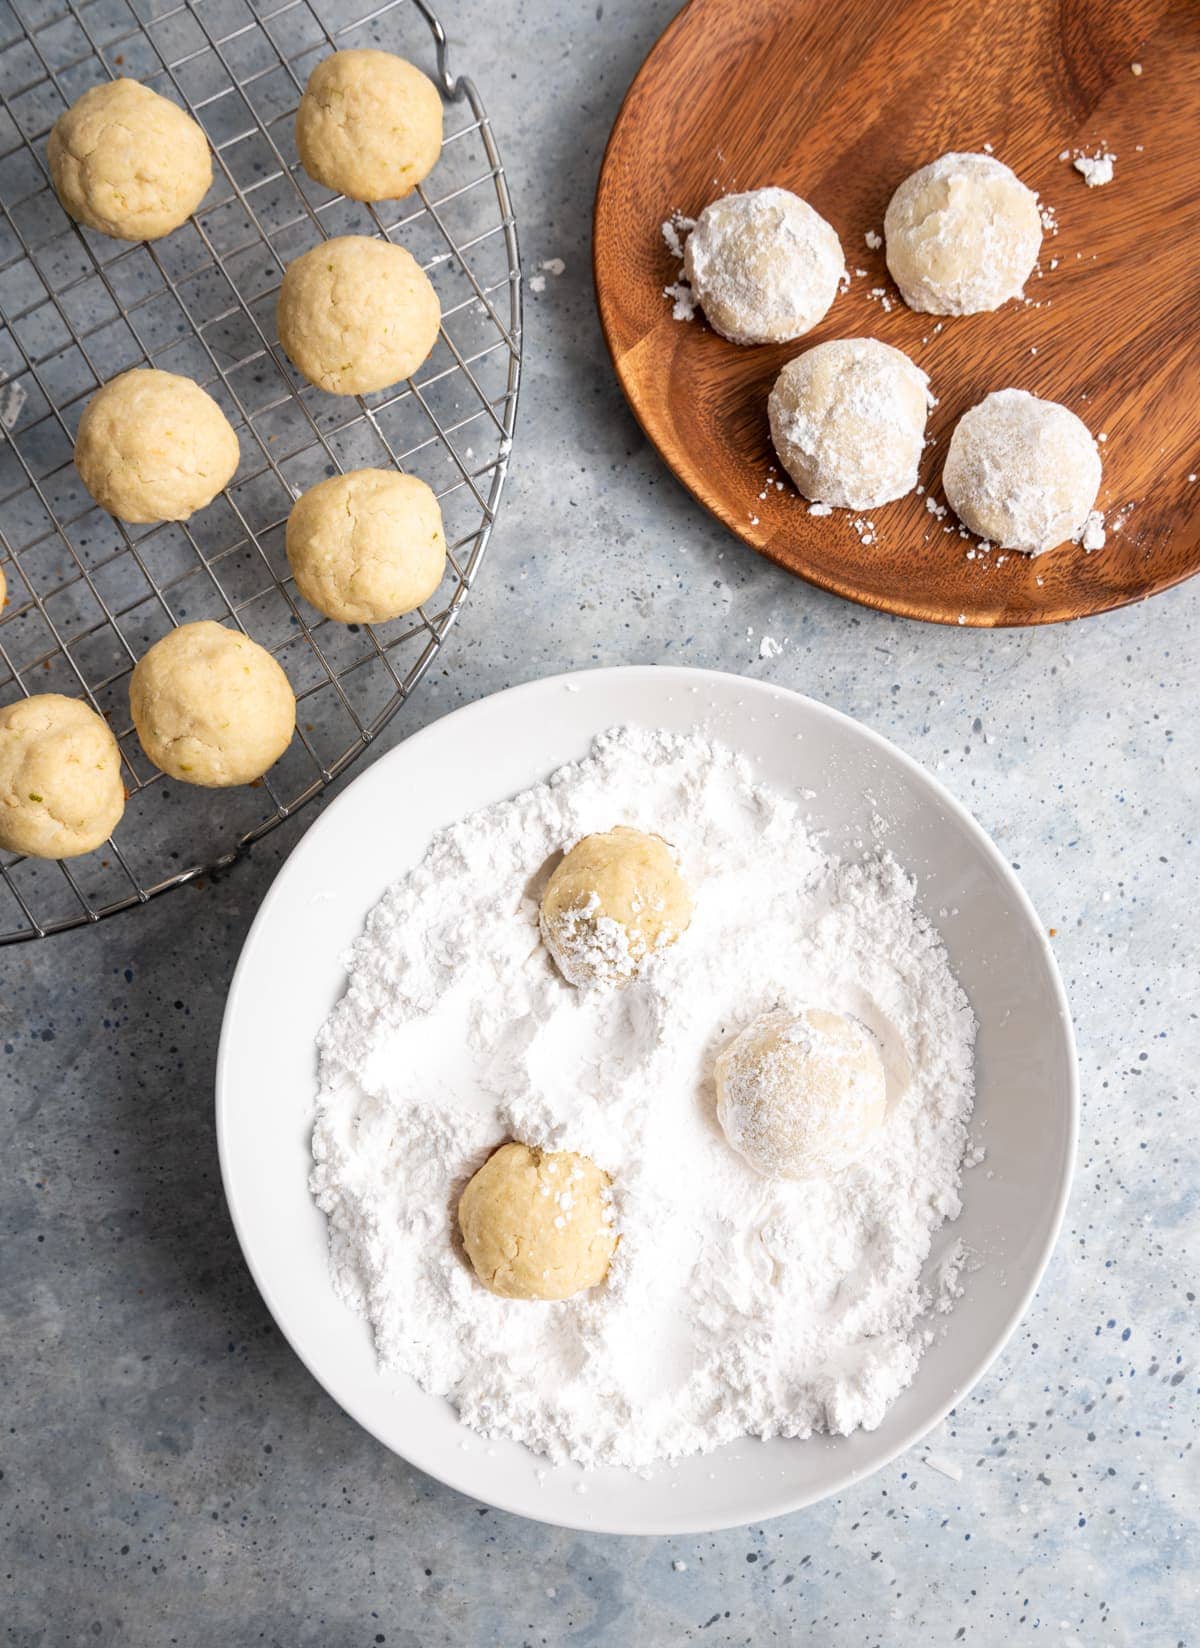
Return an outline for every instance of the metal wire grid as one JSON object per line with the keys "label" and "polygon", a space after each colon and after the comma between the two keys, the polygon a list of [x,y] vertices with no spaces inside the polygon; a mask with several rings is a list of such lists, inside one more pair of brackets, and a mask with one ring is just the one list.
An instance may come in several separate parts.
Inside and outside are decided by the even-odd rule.
{"label": "metal wire grid", "polygon": [[[0,0],[0,369],[20,409],[0,447],[0,536],[10,597],[0,621],[0,699],[52,689],[87,698],[118,733],[130,802],[114,840],[88,858],[58,864],[0,854],[0,943],[88,923],[226,864],[314,796],[365,749],[423,675],[463,604],[486,548],[507,469],[520,377],[521,295],[516,228],[501,158],[475,85],[449,72],[444,30],[424,0],[388,0],[364,17],[340,16],[333,0],[316,13],[308,0]],[[286,668],[298,698],[297,739],[258,787],[215,793],[172,784],[146,762],[128,719],[127,678],[137,657],[170,626],[203,617],[229,621],[269,648]],[[274,335],[274,300],[285,264],[321,235],[372,232],[405,243],[434,280],[444,309],[438,346],[412,382],[368,399],[327,397],[295,376]],[[434,610],[378,628],[336,625],[305,609],[289,579],[282,533],[294,495],[328,473],[389,463],[422,475],[440,496],[450,564]],[[214,189],[191,224],[158,242],[127,245],[82,231],[64,216],[48,183],[44,140],[56,116],[91,84],[125,73],[183,103],[207,131],[216,161]],[[417,55],[394,26],[418,13],[431,32],[448,121],[442,161],[414,198],[377,207],[362,207],[311,184],[295,158],[292,116],[311,65],[331,49],[376,43]],[[104,516],[81,488],[71,460],[78,415],[101,382],[136,365],[154,365],[195,377],[223,406],[240,434],[243,464],[224,496],[190,522],[138,529]]]}

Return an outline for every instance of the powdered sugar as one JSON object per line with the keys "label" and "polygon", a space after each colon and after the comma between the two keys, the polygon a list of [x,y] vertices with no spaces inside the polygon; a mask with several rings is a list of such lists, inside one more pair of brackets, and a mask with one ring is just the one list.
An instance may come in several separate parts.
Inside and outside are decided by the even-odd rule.
{"label": "powdered sugar", "polygon": [[[972,1097],[973,1018],[936,935],[916,909],[911,881],[887,855],[839,865],[810,836],[794,802],[756,783],[747,762],[705,738],[626,728],[601,737],[585,760],[437,835],[423,860],[383,896],[351,958],[349,987],[322,1032],[313,1191],[329,1219],[331,1267],[338,1294],[369,1319],[383,1366],[451,1399],[466,1422],[487,1435],[513,1437],[552,1457],[646,1468],[656,1460],[709,1449],[740,1434],[801,1436],[874,1427],[914,1374],[937,1306],[952,1300],[963,1255],[952,1250],[921,1280],[935,1231],[959,1210],[958,1182]],[[779,1184],[759,1177],[729,1148],[716,1121],[712,1071],[719,1048],[760,1012],[814,1004],[855,1016],[878,1040],[888,1077],[888,1112],[877,1147],[862,1165],[830,1181]],[[502,1301],[483,1290],[459,1252],[453,1214],[464,1182],[498,1143],[508,1138],[589,1154],[611,1177],[621,1240],[606,1285],[556,1305]],[[573,990],[558,975],[538,939],[537,906],[552,856],[576,838],[620,822],[663,834],[676,848],[696,901],[691,928],[622,990]]]}

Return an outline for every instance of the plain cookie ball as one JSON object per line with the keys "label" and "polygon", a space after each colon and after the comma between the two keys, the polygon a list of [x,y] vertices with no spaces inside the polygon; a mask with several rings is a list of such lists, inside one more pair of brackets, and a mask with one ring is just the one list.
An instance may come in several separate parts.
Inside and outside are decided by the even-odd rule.
{"label": "plain cookie ball", "polygon": [[285,271],[277,304],[277,324],[280,343],[303,376],[320,388],[337,395],[366,394],[389,387],[411,376],[429,355],[437,339],[441,308],[432,284],[408,251],[389,242],[358,235],[334,238],[299,256]]}
{"label": "plain cookie ball", "polygon": [[898,187],[887,208],[884,223],[887,265],[909,308],[936,314],[961,315],[993,310],[1021,294],[1037,260],[1043,235],[1037,197],[1006,165],[987,154],[949,153],[913,173]]}
{"label": "plain cookie ball", "polygon": [[325,616],[346,623],[379,624],[416,610],[439,587],[446,564],[446,548],[440,506],[431,488],[417,477],[392,471],[366,469],[324,480],[300,496],[290,512],[286,530],[286,552],[296,584],[304,598]]}
{"label": "plain cookie ball", "polygon": [[175,104],[136,81],[124,78],[89,89],[56,120],[48,139],[48,159],[51,178],[61,204],[73,219],[108,236],[129,241],[160,238],[184,223],[198,208],[213,181],[209,144],[200,126]]}
{"label": "plain cookie ball", "polygon": [[872,509],[906,494],[916,485],[930,399],[927,377],[905,354],[875,339],[838,339],[815,346],[784,365],[770,394],[768,409],[772,439],[779,459],[802,495],[815,503],[858,510]]}
{"label": "plain cookie ball", "polygon": [[7,600],[7,588],[6,579],[2,565],[0,565],[0,613],[2,613]]}
{"label": "plain cookie ball", "polygon": [[206,787],[226,787],[249,783],[261,776],[288,748],[295,726],[295,700],[285,672],[273,657],[256,642],[213,621],[200,621],[175,628],[153,645],[136,664],[130,682],[130,701],[133,721],[145,754],[157,767],[178,780]]}
{"label": "plain cookie ball", "polygon": [[51,693],[20,700],[0,708],[0,848],[38,858],[61,859],[92,852],[110,836],[123,815],[125,800],[117,741],[103,719],[84,701]]}
{"label": "plain cookie ball", "polygon": [[998,547],[1036,555],[1081,536],[1099,490],[1102,468],[1097,445],[1083,421],[1061,404],[1037,398],[1026,391],[1011,388],[992,393],[962,416],[952,434],[943,470],[943,487],[951,508],[971,531]]}
{"label": "plain cookie ball", "polygon": [[887,1111],[885,1073],[877,1047],[868,1032],[853,1020],[823,1009],[808,1008],[797,1014],[777,1009],[754,1020],[718,1055],[715,1068],[718,1116],[729,1143],[755,1170],[770,1178],[807,1179],[835,1174],[863,1159]]}
{"label": "plain cookie ball", "polygon": [[339,51],[317,63],[310,75],[295,118],[298,153],[306,172],[316,181],[357,201],[380,201],[407,196],[432,170],[441,152],[443,124],[442,99],[432,82],[410,63],[392,53],[370,49]]}
{"label": "plain cookie ball", "polygon": [[702,211],[684,246],[684,272],[712,327],[729,340],[746,345],[791,340],[809,331],[830,309],[846,269],[837,233],[806,201],[786,189],[771,187],[749,192],[731,194],[711,203]]}
{"label": "plain cookie ball", "polygon": [[87,490],[102,508],[127,523],[185,520],[210,503],[235,475],[240,456],[237,436],[218,404],[191,379],[155,369],[133,369],[106,383],[89,402],[80,421],[74,453],[76,467]]}
{"label": "plain cookie ball", "polygon": [[588,1158],[568,1152],[541,1152],[517,1142],[501,1146],[467,1183],[459,1202],[458,1219],[465,1250],[479,1280],[490,1292],[507,1299],[562,1300],[604,1282],[617,1241],[610,1199],[610,1178]]}
{"label": "plain cookie ball", "polygon": [[585,836],[568,851],[548,881],[540,906],[540,928],[543,940],[564,978],[573,985],[624,984],[635,978],[645,959],[673,944],[690,923],[693,908],[689,891],[671,847],[661,838],[623,825],[609,831]]}

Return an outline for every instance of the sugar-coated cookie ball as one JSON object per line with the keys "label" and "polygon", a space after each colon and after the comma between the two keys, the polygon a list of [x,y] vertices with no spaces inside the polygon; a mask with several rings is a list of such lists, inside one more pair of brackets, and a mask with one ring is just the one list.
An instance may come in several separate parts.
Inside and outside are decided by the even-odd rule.
{"label": "sugar-coated cookie ball", "polygon": [[0,848],[40,858],[61,859],[92,852],[110,836],[123,815],[125,800],[117,741],[103,719],[84,701],[51,693],[23,699],[0,708]]}
{"label": "sugar-coated cookie ball", "polygon": [[130,369],[104,385],[88,403],[79,424],[74,454],[76,466],[88,492],[102,508],[123,521],[137,523],[184,520],[210,503],[236,473],[240,456],[237,436],[218,404],[192,380],[158,369]]}
{"label": "sugar-coated cookie ball", "polygon": [[813,502],[858,510],[872,509],[906,494],[916,485],[930,400],[926,375],[903,353],[873,338],[837,339],[813,347],[784,365],[770,394],[768,408],[772,439],[780,461],[803,496]]}
{"label": "sugar-coated cookie ball", "polygon": [[207,787],[226,787],[249,783],[261,776],[288,748],[295,726],[295,699],[284,670],[265,649],[247,637],[212,621],[199,621],[172,630],[151,647],[136,664],[129,684],[132,718],[145,753],[156,766],[177,780]]}
{"label": "sugar-coated cookie ball", "polygon": [[323,615],[344,623],[382,623],[416,610],[439,587],[445,568],[446,550],[441,510],[433,490],[418,477],[386,470],[366,469],[324,480],[303,494],[292,507],[286,530],[286,552],[299,592]]}
{"label": "sugar-coated cookie ball", "polygon": [[51,177],[61,204],[71,217],[88,227],[115,238],[132,241],[162,237],[181,225],[199,206],[213,181],[209,144],[199,125],[174,103],[136,81],[124,78],[89,89],[56,120],[48,139],[48,159]]}
{"label": "sugar-coated cookie ball", "polygon": [[823,1009],[807,1008],[797,1014],[780,1009],[761,1016],[746,1027],[718,1056],[715,1068],[718,1116],[730,1145],[757,1171],[771,1178],[805,1179],[832,1175],[863,1159],[887,1111],[885,1073],[878,1050],[870,1034],[853,1020]]}
{"label": "sugar-coated cookie ball", "polygon": [[1020,295],[1037,261],[1043,235],[1037,197],[1006,165],[987,154],[948,153],[910,175],[894,192],[884,218],[887,265],[910,309],[954,316],[992,310]]}
{"label": "sugar-coated cookie ball", "polygon": [[845,271],[843,253],[836,232],[805,200],[783,188],[769,187],[750,192],[730,194],[709,204],[701,213],[683,248],[685,273],[712,327],[739,345],[780,342],[799,337],[811,329],[830,309]]}
{"label": "sugar-coated cookie ball", "polygon": [[505,1299],[562,1300],[604,1282],[618,1239],[612,1216],[609,1177],[588,1158],[568,1152],[541,1152],[517,1142],[502,1145],[468,1182],[459,1201],[458,1218],[464,1246],[477,1277],[489,1291]]}
{"label": "sugar-coated cookie ball", "polygon": [[441,97],[432,82],[410,63],[392,53],[371,49],[342,50],[318,62],[310,75],[295,118],[298,153],[306,171],[316,181],[355,200],[370,202],[405,197],[429,174],[439,158],[442,142],[443,114]]}
{"label": "sugar-coated cookie ball", "polygon": [[943,470],[943,484],[948,503],[968,528],[994,545],[1035,555],[1081,536],[1099,489],[1102,468],[1098,448],[1085,424],[1065,406],[1012,388],[993,392],[961,417],[952,435]]}
{"label": "sugar-coated cookie ball", "polygon": [[389,387],[411,376],[428,356],[437,339],[441,306],[431,283],[409,252],[387,241],[354,235],[330,239],[298,257],[285,270],[277,305],[279,341],[301,374],[315,385],[337,395],[366,394]]}
{"label": "sugar-coated cookie ball", "polygon": [[551,876],[540,904],[540,926],[543,939],[564,978],[573,985],[624,984],[635,977],[646,958],[673,944],[690,923],[693,908],[689,890],[670,846],[660,837],[623,825],[609,831],[585,836],[568,851]]}

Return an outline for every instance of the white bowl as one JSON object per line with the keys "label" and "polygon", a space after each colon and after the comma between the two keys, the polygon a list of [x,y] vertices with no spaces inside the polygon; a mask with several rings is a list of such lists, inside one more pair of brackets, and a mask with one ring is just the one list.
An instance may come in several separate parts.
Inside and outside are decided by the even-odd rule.
{"label": "white bowl", "polygon": [[[234,1223],[254,1279],[292,1347],[338,1403],[386,1446],[451,1486],[515,1513],[579,1529],[645,1534],[705,1531],[757,1521],[805,1506],[870,1474],[924,1435],[977,1381],[1019,1322],[1052,1250],[1066,1203],[1075,1150],[1078,1100],[1074,1044],[1063,987],[1041,924],[1008,865],[977,824],[933,778],[883,738],[833,710],[779,687],[698,669],[629,667],[558,677],[515,688],[449,715],[378,759],[313,825],[279,873],[247,938],[229,994],[218,1059],[217,1124],[223,1179]],[[596,733],[627,721],[685,731],[698,723],[752,758],[764,779],[784,792],[814,791],[805,808],[835,849],[856,857],[878,814],[888,822],[887,846],[918,880],[922,905],[937,925],[978,1018],[976,1135],[986,1143],[986,1161],[966,1175],[963,1213],[936,1241],[930,1264],[959,1236],[980,1262],[907,1390],[875,1431],[836,1439],[741,1441],[639,1477],[623,1471],[553,1467],[515,1442],[488,1443],[463,1426],[447,1402],[380,1374],[367,1326],[336,1299],[327,1273],[325,1223],[308,1194],[309,1138],[315,1098],[314,1035],[344,988],[343,957],[384,888],[418,860],[433,832],[469,812],[514,793],[585,753]]]}

